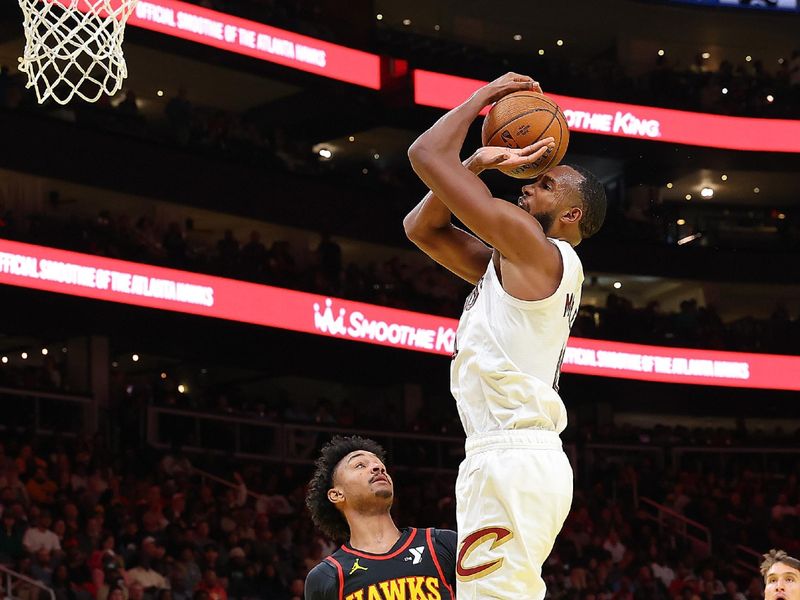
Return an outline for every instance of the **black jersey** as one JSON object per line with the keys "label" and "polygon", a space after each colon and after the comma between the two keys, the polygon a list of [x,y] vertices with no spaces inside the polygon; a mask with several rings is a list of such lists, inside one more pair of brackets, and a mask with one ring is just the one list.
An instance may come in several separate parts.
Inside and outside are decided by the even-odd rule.
{"label": "black jersey", "polygon": [[311,570],[305,583],[305,600],[455,600],[455,571],[457,534],[452,530],[404,528],[397,543],[386,554],[373,554],[355,550],[346,543]]}

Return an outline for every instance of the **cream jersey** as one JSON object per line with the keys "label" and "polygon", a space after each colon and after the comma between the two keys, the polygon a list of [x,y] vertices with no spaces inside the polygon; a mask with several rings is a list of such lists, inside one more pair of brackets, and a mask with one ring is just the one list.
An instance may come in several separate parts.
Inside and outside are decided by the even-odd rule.
{"label": "cream jersey", "polygon": [[578,313],[584,276],[581,262],[571,245],[565,241],[549,239],[560,251],[563,267],[561,280],[555,293],[542,300],[526,301],[515,298],[505,291],[496,272],[493,259],[489,261],[486,272],[467,299],[457,330],[456,343],[451,369],[451,389],[467,436],[503,430],[526,429],[551,430],[561,434],[567,423],[566,409],[558,393],[558,380],[570,329]]}

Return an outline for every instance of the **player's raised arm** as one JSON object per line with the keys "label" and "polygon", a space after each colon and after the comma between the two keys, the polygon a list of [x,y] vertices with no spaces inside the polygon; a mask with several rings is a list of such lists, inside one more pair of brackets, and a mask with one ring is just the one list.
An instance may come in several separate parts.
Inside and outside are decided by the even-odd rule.
{"label": "player's raised arm", "polygon": [[[403,223],[407,237],[434,260],[468,282],[475,284],[484,273],[491,256],[492,249],[479,239],[452,224],[450,209],[430,191],[406,216]],[[487,169],[518,166],[534,162],[542,156],[550,146],[551,138],[547,138],[535,144],[521,149],[510,149],[498,147],[486,147],[478,149],[473,155],[462,163],[465,168],[477,175]]]}
{"label": "player's raised arm", "polygon": [[[459,154],[470,125],[484,107],[512,92],[523,90],[541,91],[539,85],[529,77],[510,73],[483,87],[461,105],[446,114],[416,140],[409,150],[409,156],[413,169],[437,198],[471,230],[482,240],[499,251],[506,259],[523,264],[536,263],[547,269],[560,270],[560,260],[557,252],[547,240],[539,222],[523,209],[491,196],[488,189],[478,177],[461,163]],[[503,149],[503,161],[515,158],[510,149]]]}

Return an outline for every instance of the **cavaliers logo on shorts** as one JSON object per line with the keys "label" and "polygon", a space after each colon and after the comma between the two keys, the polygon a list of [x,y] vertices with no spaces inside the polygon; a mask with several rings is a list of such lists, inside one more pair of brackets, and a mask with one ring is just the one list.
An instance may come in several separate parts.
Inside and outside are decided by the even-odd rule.
{"label": "cavaliers logo on shorts", "polygon": [[505,558],[500,557],[475,565],[469,565],[469,558],[478,547],[491,540],[488,550],[492,551],[513,538],[513,532],[502,526],[482,528],[468,535],[463,540],[456,565],[456,574],[459,581],[469,581],[483,577],[492,573],[502,567]]}

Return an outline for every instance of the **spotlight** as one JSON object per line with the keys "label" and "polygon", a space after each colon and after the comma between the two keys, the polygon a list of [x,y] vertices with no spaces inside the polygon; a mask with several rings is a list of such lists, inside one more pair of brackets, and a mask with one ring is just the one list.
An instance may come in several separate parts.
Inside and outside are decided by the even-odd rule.
{"label": "spotlight", "polygon": [[402,22],[404,26],[410,26],[411,24],[411,20],[407,18],[402,21]]}
{"label": "spotlight", "polygon": [[183,384],[179,384],[178,387],[178,391],[180,394],[184,394],[185,393],[187,388]]}
{"label": "spotlight", "polygon": [[705,198],[709,198],[713,197],[714,193],[713,189],[709,187],[706,187],[702,188],[700,193],[701,197]]}
{"label": "spotlight", "polygon": [[521,41],[522,39],[522,35],[520,34],[514,34],[513,36],[513,40],[516,41]]}
{"label": "spotlight", "polygon": [[159,97],[163,97],[164,95],[164,91],[159,89],[158,91],[157,89],[157,96]]}
{"label": "spotlight", "polygon": [[681,218],[676,221],[676,223],[677,225],[682,226],[686,224],[686,221],[683,219]]}
{"label": "spotlight", "polygon": [[665,51],[663,49],[659,49],[657,53],[659,57],[660,56],[664,56],[665,55]]}
{"label": "spotlight", "polygon": [[41,350],[41,354],[44,356],[48,355],[48,349],[46,348],[42,348]]}
{"label": "spotlight", "polygon": [[355,137],[351,135],[351,136],[348,137],[348,141],[350,142],[354,142],[355,141]]}
{"label": "spotlight", "polygon": [[321,148],[318,153],[321,158],[325,159],[329,159],[332,157],[332,153],[329,149],[325,148]]}
{"label": "spotlight", "polygon": [[747,55],[745,58],[746,62],[750,62],[752,61],[752,57],[751,55]]}
{"label": "spotlight", "polygon": [[376,15],[376,19],[379,21],[383,19],[383,15],[379,13]]}
{"label": "spotlight", "polygon": [[27,352],[23,352],[21,353],[21,357],[23,360],[27,360],[28,356],[28,354]]}
{"label": "spotlight", "polygon": [[163,372],[160,374],[160,378],[163,380],[165,380],[167,377],[167,373]]}
{"label": "spotlight", "polygon": [[668,189],[672,189],[673,188],[673,184],[672,182],[668,182],[666,185],[666,186]]}
{"label": "spotlight", "polygon": [[376,152],[376,153],[373,154],[373,158],[376,160],[380,159],[380,154]]}
{"label": "spotlight", "polygon": [[753,192],[757,194],[760,193],[760,189],[759,187],[755,187],[753,190]]}
{"label": "spotlight", "polygon": [[436,24],[435,26],[434,24],[434,29],[435,31],[439,31],[440,29],[440,25]]}
{"label": "spotlight", "polygon": [[766,97],[767,102],[772,103],[774,100],[774,96],[770,94],[769,93]]}
{"label": "spotlight", "polygon": [[368,168],[364,167],[366,168],[362,168],[362,173],[363,175],[367,175],[369,171]]}
{"label": "spotlight", "polygon": [[692,199],[692,195],[691,194],[687,194],[686,193],[685,198],[687,201]]}
{"label": "spotlight", "polygon": [[559,46],[559,47],[564,45],[564,41],[562,39],[558,39],[556,42],[556,45]]}
{"label": "spotlight", "polygon": [[725,95],[728,93],[728,89],[727,87],[723,87],[721,91],[722,94]]}
{"label": "spotlight", "polygon": [[137,354],[133,354],[132,357],[132,361],[134,362],[138,362],[139,360],[139,355]]}
{"label": "spotlight", "polygon": [[726,174],[722,174],[721,176],[721,180],[723,181],[727,181],[728,180],[728,176]]}
{"label": "spotlight", "polygon": [[622,287],[622,283],[618,281],[617,281],[613,283],[613,287],[616,289],[620,289]]}
{"label": "spotlight", "polygon": [[704,52],[701,54],[702,58],[706,60],[710,58],[710,56],[711,56],[709,52]]}
{"label": "spotlight", "polygon": [[[777,218],[780,220],[784,220],[786,217],[785,213],[781,213],[783,212],[779,213],[778,212]],[[4,358],[5,360],[5,357]]]}
{"label": "spotlight", "polygon": [[545,50],[543,49],[539,49],[538,52],[539,55],[542,56],[545,54]]}
{"label": "spotlight", "polygon": [[2,356],[2,358],[0,360],[3,364],[7,364],[8,362],[8,357],[6,356]]}

